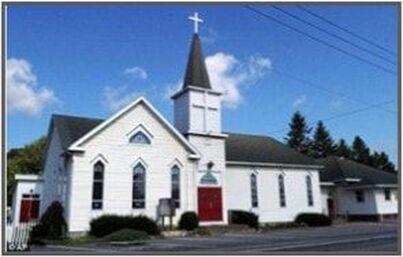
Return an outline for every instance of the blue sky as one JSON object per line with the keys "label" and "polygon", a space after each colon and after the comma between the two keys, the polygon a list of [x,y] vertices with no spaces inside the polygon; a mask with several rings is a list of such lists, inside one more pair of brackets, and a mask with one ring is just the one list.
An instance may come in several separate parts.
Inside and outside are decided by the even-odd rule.
{"label": "blue sky", "polygon": [[[300,110],[311,123],[323,118],[334,139],[344,138],[350,143],[355,135],[361,135],[372,149],[386,151],[394,161],[397,157],[397,113],[397,80],[397,76],[378,69],[341,53],[261,17],[240,5],[166,5],[162,6],[142,5],[20,5],[9,5],[7,10],[8,106],[8,148],[21,146],[47,133],[51,113],[106,118],[121,106],[139,95],[145,95],[169,120],[173,120],[173,105],[167,95],[178,86],[184,73],[193,27],[187,17],[197,10],[204,20],[200,30],[204,52],[215,83],[224,88],[228,94],[223,111],[223,130],[270,135],[282,140],[288,130],[288,122],[295,111]],[[312,11],[392,51],[397,52],[397,5],[306,5]],[[260,5],[255,8],[317,37],[377,64],[396,71],[396,66],[335,39],[285,15],[267,5]],[[361,46],[395,61],[397,57],[363,42],[311,16],[292,5],[276,5],[285,10],[341,36]],[[390,104],[349,115],[342,115],[376,104],[386,102]],[[316,87],[291,79],[290,75],[316,84]],[[318,90],[317,85],[328,90]],[[326,120],[335,116],[340,118]]]}

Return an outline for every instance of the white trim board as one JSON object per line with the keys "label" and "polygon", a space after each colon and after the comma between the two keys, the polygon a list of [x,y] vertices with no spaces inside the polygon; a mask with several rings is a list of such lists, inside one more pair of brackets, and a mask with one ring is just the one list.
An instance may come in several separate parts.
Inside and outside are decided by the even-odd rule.
{"label": "white trim board", "polygon": [[134,101],[97,126],[88,132],[80,138],[73,143],[68,149],[70,151],[84,151],[81,145],[103,130],[117,119],[132,109],[139,104],[142,103],[151,110],[151,111],[180,141],[182,143],[192,152],[189,156],[189,158],[198,159],[201,157],[197,149],[188,142],[183,135],[178,132],[157,110],[153,107],[151,103],[147,101],[145,97],[139,97]]}

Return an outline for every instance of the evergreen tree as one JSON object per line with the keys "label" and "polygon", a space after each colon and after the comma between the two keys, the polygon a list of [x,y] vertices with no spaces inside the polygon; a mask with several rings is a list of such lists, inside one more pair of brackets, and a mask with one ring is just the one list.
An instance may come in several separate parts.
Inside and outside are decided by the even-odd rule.
{"label": "evergreen tree", "polygon": [[352,159],[357,162],[369,165],[371,165],[370,150],[362,138],[358,136],[357,135],[354,139],[352,146]]}
{"label": "evergreen tree", "polygon": [[341,157],[350,158],[351,154],[351,150],[344,139],[340,139],[338,144],[336,146],[335,155]]}
{"label": "evergreen tree", "polygon": [[291,120],[291,123],[289,123],[290,130],[287,134],[287,136],[285,139],[287,143],[287,145],[296,150],[304,154],[308,154],[309,150],[310,143],[309,134],[311,130],[308,126],[304,117],[299,111],[295,112]]}
{"label": "evergreen tree", "polygon": [[389,156],[384,152],[378,153],[376,150],[371,156],[371,166],[381,169],[388,172],[396,172],[395,167],[395,165],[389,160]]}
{"label": "evergreen tree", "polygon": [[324,125],[322,121],[318,121],[313,138],[312,147],[312,156],[316,158],[322,158],[334,153],[335,152],[335,148],[333,140],[331,137],[329,132]]}

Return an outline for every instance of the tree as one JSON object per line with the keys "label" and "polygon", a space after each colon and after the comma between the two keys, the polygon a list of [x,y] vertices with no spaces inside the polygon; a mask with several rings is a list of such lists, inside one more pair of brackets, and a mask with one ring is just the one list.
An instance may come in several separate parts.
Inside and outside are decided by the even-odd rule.
{"label": "tree", "polygon": [[350,158],[351,154],[351,150],[344,139],[340,139],[338,144],[336,146],[335,155],[341,157]]}
{"label": "tree", "polygon": [[357,135],[354,139],[352,146],[352,159],[360,163],[371,165],[370,150],[362,138],[358,136]]}
{"label": "tree", "polygon": [[309,134],[311,130],[306,123],[304,116],[299,112],[297,112],[299,111],[295,112],[291,120],[291,123],[289,123],[290,130],[287,134],[287,136],[285,139],[287,143],[287,145],[296,150],[304,154],[308,154],[309,150],[310,143]]}
{"label": "tree", "polygon": [[373,151],[375,152],[371,155],[371,166],[381,169],[388,172],[392,172],[396,173],[395,166],[389,159],[389,156],[384,152],[378,153],[377,151]]}
{"label": "tree", "polygon": [[22,148],[18,148],[10,149],[7,153],[7,201],[9,206],[11,204],[12,192],[13,187],[15,183],[14,177],[16,173],[27,174],[37,174],[41,171],[42,167],[42,159],[43,153],[46,143],[46,137],[42,137],[38,139],[27,145]]}
{"label": "tree", "polygon": [[324,125],[322,121],[319,121],[315,130],[313,138],[312,147],[312,156],[316,158],[322,158],[334,153],[335,151],[335,146],[332,138],[331,137],[329,132]]}

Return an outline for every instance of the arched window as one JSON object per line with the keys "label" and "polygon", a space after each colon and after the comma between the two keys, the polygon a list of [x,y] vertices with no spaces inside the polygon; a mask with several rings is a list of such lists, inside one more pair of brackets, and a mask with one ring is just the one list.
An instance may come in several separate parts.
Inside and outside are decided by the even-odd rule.
{"label": "arched window", "polygon": [[257,183],[257,178],[255,174],[251,174],[250,177],[251,195],[251,200],[252,206],[253,208],[258,207],[258,200]]}
{"label": "arched window", "polygon": [[314,202],[313,202],[312,185],[311,177],[310,176],[306,176],[306,182],[307,192],[308,206],[313,206]]}
{"label": "arched window", "polygon": [[93,167],[93,182],[92,203],[92,209],[102,209],[103,207],[103,190],[104,170],[104,164],[100,161],[98,161]]}
{"label": "arched window", "polygon": [[178,166],[176,165],[172,167],[171,172],[171,197],[174,201],[175,205],[176,208],[180,208],[180,170]]}
{"label": "arched window", "polygon": [[133,187],[132,204],[132,208],[137,209],[145,208],[145,188],[146,180],[145,182],[146,175],[146,171],[144,167],[140,162],[139,164],[138,164],[134,167],[133,172]]}
{"label": "arched window", "polygon": [[285,207],[286,205],[285,187],[284,184],[284,177],[283,175],[279,175],[278,178],[279,189],[279,193],[280,207]]}
{"label": "arched window", "polygon": [[147,135],[140,131],[139,131],[133,135],[130,139],[130,143],[143,144],[150,144],[151,142]]}

